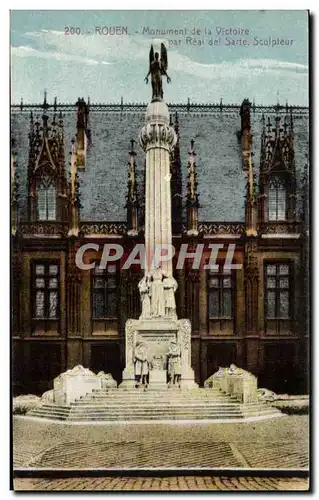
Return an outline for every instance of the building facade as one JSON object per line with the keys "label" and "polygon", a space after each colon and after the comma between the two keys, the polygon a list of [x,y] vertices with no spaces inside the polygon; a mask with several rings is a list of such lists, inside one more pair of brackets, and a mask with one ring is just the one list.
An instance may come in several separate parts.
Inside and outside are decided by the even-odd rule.
{"label": "building facade", "polygon": [[[258,375],[260,386],[279,392],[306,392],[308,385],[308,267],[309,211],[308,108],[275,105],[271,107],[256,106],[246,99],[239,105],[201,105],[193,104],[168,106],[178,139],[171,157],[171,183],[175,277],[178,283],[176,295],[178,317],[189,318],[192,324],[192,363],[196,380],[200,385],[220,367],[234,363]],[[45,95],[44,104],[11,106],[11,173],[12,255],[12,331],[13,379],[15,394],[30,392],[39,394],[52,387],[53,377],[80,363],[94,371],[105,370],[120,383],[125,361],[125,320],[140,316],[140,300],[137,285],[144,272],[138,264],[124,265],[135,246],[143,243],[144,231],[145,155],[136,142],[145,117],[146,105],[123,104],[93,105],[81,98],[75,105],[49,104]],[[124,249],[121,258],[107,263],[105,269],[90,265],[100,261],[106,246]],[[189,253],[203,250],[200,264],[196,266],[193,258],[186,258],[181,270],[175,268],[183,244]],[[80,269],[76,263],[77,251],[87,245],[83,258],[88,269]],[[205,268],[210,260],[212,252],[216,252],[216,265],[214,270]],[[225,263],[231,254],[232,268],[227,270]]]}

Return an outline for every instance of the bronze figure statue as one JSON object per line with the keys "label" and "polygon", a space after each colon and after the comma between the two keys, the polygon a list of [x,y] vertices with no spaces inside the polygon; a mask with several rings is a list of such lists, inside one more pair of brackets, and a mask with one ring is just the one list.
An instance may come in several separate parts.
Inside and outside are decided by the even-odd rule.
{"label": "bronze figure statue", "polygon": [[152,101],[162,100],[163,98],[162,76],[165,75],[167,78],[167,83],[170,83],[171,79],[167,74],[168,61],[167,56],[167,49],[163,43],[161,43],[161,56],[159,60],[159,52],[154,53],[153,45],[151,45],[149,56],[149,71],[145,78],[145,82],[148,83],[148,76],[151,75],[152,93]]}

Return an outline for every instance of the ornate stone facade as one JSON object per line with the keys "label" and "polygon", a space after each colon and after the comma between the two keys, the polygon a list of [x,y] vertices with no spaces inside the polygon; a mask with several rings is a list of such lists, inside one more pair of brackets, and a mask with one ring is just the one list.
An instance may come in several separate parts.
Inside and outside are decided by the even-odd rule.
{"label": "ornate stone facade", "polygon": [[[287,392],[298,387],[301,392],[306,390],[308,330],[306,319],[307,309],[308,212],[307,205],[308,181],[302,185],[308,145],[307,108],[246,106],[242,124],[239,105],[205,105],[190,103],[169,106],[170,120],[162,112],[162,121],[156,128],[146,125],[141,137],[143,148],[147,142],[153,146],[160,143],[169,151],[168,172],[171,176],[171,212],[174,216],[172,237],[177,259],[182,244],[188,243],[190,252],[200,243],[204,245],[204,258],[208,261],[207,247],[211,244],[225,245],[218,255],[218,262],[223,262],[228,244],[236,243],[233,262],[243,266],[232,273],[232,289],[222,292],[222,276],[209,276],[207,270],[172,269],[178,285],[175,295],[177,317],[191,318],[192,331],[188,332],[187,325],[174,327],[185,347],[191,346],[186,364],[194,370],[196,383],[201,384],[221,366],[228,366],[233,362],[259,376],[260,383],[278,392]],[[78,109],[84,105],[49,104],[46,99],[44,105],[12,107],[12,134],[14,142],[12,206],[15,210],[12,230],[13,281],[12,298],[13,372],[15,392],[45,392],[56,375],[77,364],[88,366],[96,373],[102,370],[110,373],[121,384],[126,361],[125,352],[130,352],[134,370],[133,346],[134,326],[142,311],[137,285],[143,274],[142,270],[116,268],[113,310],[105,317],[95,317],[94,302],[99,292],[94,289],[94,278],[89,270],[78,272],[72,264],[76,248],[84,243],[98,243],[100,251],[86,251],[87,262],[100,259],[104,244],[122,244],[125,258],[136,243],[143,243],[146,235],[143,205],[145,154],[137,143],[131,149],[130,140],[137,139],[143,123],[146,106],[120,103],[112,105],[87,104],[86,112],[77,118]],[[270,263],[290,265],[290,317],[280,321],[280,330],[267,329],[265,268]],[[58,318],[43,323],[34,317],[34,287],[33,264],[39,262],[59,264]],[[45,154],[50,166],[49,172],[57,176],[56,220],[39,220],[35,215],[36,179]],[[288,196],[286,220],[268,220],[268,177],[278,166],[283,161]],[[196,140],[196,178],[199,201],[197,228],[198,234],[188,234],[187,181],[188,152],[190,139]],[[69,164],[72,138],[78,130],[84,132],[75,146],[76,169],[71,180]],[[228,317],[214,317],[215,312],[221,315],[227,296],[232,296]],[[41,124],[49,127],[53,127],[44,139]],[[257,203],[255,223],[253,218],[254,198]],[[256,224],[257,234],[246,233]],[[195,184],[193,176],[189,190],[192,195]],[[134,226],[136,206],[139,224]],[[298,216],[301,203],[303,216]],[[42,152],[43,139],[47,143]],[[124,208],[129,200],[132,206]]]}

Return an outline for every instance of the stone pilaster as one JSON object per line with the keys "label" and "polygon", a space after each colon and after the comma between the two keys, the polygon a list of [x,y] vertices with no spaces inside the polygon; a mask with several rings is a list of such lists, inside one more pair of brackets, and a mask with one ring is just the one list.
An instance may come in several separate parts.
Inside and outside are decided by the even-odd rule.
{"label": "stone pilaster", "polygon": [[74,238],[70,238],[69,243],[68,263],[66,275],[67,316],[67,326],[68,336],[81,336],[81,279],[80,271],[77,267],[75,262],[76,252],[80,244],[76,242]]}
{"label": "stone pilaster", "polygon": [[250,335],[258,333],[258,308],[259,288],[259,269],[257,255],[257,242],[254,240],[250,240],[246,243],[245,256],[245,285],[246,307],[246,334]]}

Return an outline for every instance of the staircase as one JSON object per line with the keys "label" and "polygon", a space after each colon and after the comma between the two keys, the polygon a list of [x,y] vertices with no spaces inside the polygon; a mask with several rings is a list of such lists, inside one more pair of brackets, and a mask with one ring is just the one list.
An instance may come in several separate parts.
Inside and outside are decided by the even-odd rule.
{"label": "staircase", "polygon": [[241,404],[236,398],[217,392],[212,389],[196,389],[183,391],[172,389],[160,392],[146,391],[142,389],[127,390],[127,391],[115,389],[102,389],[86,395],[70,404],[60,405],[52,403],[46,403],[28,412],[27,416],[39,417],[54,420],[66,420],[70,422],[117,421],[144,421],[179,420],[244,421],[249,418],[268,418],[282,416],[280,411],[266,404],[258,403]]}

